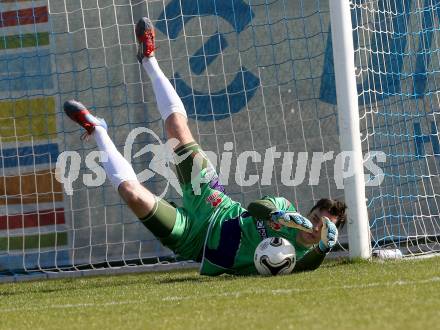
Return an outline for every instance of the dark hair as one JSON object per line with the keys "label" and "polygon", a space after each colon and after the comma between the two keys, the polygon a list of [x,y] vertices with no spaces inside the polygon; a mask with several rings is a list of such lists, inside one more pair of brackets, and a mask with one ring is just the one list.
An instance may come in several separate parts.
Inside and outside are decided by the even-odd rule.
{"label": "dark hair", "polygon": [[336,224],[337,228],[341,228],[345,225],[346,219],[346,211],[347,207],[345,203],[337,200],[327,199],[329,198],[322,198],[324,199],[320,199],[310,211],[311,214],[315,209],[318,209],[319,211],[324,210],[328,211],[332,216],[336,216],[337,220]]}

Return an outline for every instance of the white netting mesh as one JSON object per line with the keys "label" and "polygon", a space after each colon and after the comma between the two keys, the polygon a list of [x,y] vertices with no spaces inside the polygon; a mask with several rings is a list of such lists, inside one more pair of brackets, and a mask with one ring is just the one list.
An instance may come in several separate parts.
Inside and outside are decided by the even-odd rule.
{"label": "white netting mesh", "polygon": [[[109,124],[109,134],[121,152],[130,131],[137,127],[147,127],[163,140],[164,132],[150,83],[136,59],[134,25],[141,16],[150,16],[157,30],[157,57],[163,70],[175,85],[190,116],[190,126],[203,148],[218,155],[218,162],[231,170],[221,172],[228,194],[245,204],[265,194],[284,195],[306,213],[316,200],[323,197],[343,198],[344,192],[336,187],[334,176],[334,160],[339,150],[336,111],[336,100],[328,6],[328,1],[283,0],[267,1],[164,0],[152,1],[106,0],[52,1],[0,1],[3,22],[0,26],[0,85],[1,161],[0,270],[6,273],[34,269],[65,269],[133,263],[155,263],[173,256],[138,221],[122,202],[108,181],[101,187],[85,187],[82,175],[94,173],[85,164],[84,159],[96,146],[79,140],[80,130],[62,114],[61,105],[68,98],[78,98]],[[388,161],[380,165],[386,176],[381,186],[366,189],[374,245],[393,244],[410,247],[413,253],[438,250],[437,159],[440,152],[436,122],[438,56],[437,35],[438,27],[438,2],[401,0],[353,1],[352,10],[364,151],[385,151]],[[82,160],[78,179],[73,184],[73,195],[67,195],[54,178],[56,158],[63,151],[77,151]],[[166,198],[179,204],[181,199],[166,177],[156,173],[145,184],[154,192],[160,194],[167,188]],[[237,158],[244,151],[257,151],[262,157],[244,167],[237,167]],[[266,157],[269,165],[274,146],[280,154],[271,177],[262,175]],[[136,139],[133,154],[148,144],[157,144],[153,135],[141,134]],[[152,152],[132,160],[137,173],[151,165]],[[315,153],[325,154],[328,159],[320,166],[311,166]],[[243,185],[242,179],[248,180],[255,175],[259,178],[252,185]],[[300,163],[308,164],[303,172]]]}
{"label": "white netting mesh", "polygon": [[437,115],[439,106],[437,80],[440,67],[438,53],[438,23],[439,5],[437,1],[420,1],[394,0],[392,1],[354,1],[352,13],[354,31],[355,53],[358,69],[359,99],[361,107],[361,125],[364,151],[379,150],[386,153],[387,160],[382,167],[384,171],[384,182],[378,187],[367,188],[368,206],[374,245],[389,245],[401,248],[404,253],[418,254],[440,250],[439,237],[440,231],[438,195],[439,190],[438,163],[440,154],[437,124]]}

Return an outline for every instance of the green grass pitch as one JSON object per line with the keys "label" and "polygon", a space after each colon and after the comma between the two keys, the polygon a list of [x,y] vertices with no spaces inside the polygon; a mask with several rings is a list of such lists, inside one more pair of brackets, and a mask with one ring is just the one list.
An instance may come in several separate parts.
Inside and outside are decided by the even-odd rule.
{"label": "green grass pitch", "polygon": [[275,277],[242,277],[224,276],[213,278],[199,276],[195,270],[129,275],[93,277],[32,282],[0,284],[0,329],[243,329],[432,329],[440,327],[440,258],[436,258],[391,262],[354,262],[330,261],[314,272]]}

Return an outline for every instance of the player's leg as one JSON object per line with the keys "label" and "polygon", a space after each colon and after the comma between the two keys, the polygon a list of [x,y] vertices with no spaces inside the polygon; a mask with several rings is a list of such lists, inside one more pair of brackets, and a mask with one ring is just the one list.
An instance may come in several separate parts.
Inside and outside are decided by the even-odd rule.
{"label": "player's leg", "polygon": [[177,162],[177,169],[179,180],[182,185],[187,184],[191,182],[191,174],[193,166],[193,159],[197,158],[198,160],[195,165],[201,170],[207,167],[209,161],[204,157],[200,157],[202,154],[200,148],[192,135],[187,123],[187,114],[183,104],[180,98],[172,85],[161,69],[154,55],[155,45],[155,33],[153,24],[148,18],[144,17],[139,20],[136,26],[136,34],[139,44],[139,48],[137,57],[145,70],[151,81],[156,99],[158,109],[164,122],[168,139],[177,139],[179,143],[175,146],[176,156],[188,155]]}
{"label": "player's leg", "polygon": [[[194,182],[199,183],[200,191],[191,191],[191,193],[184,196],[184,206],[189,210],[198,210],[197,205],[207,204],[202,197],[195,198],[201,194],[201,185],[204,184],[203,188],[208,187],[222,193],[225,191],[218,181],[218,177],[208,159],[196,142],[188,126],[187,115],[183,104],[180,98],[168,79],[162,71],[154,55],[155,45],[155,33],[153,23],[146,17],[140,19],[136,26],[136,34],[139,44],[138,59],[142,64],[152,83],[157,103],[158,109],[165,124],[168,139],[177,139],[178,143],[175,148],[176,158],[176,166],[178,177],[184,191]],[[219,200],[214,198],[214,204]],[[208,191],[207,194],[216,192]],[[190,205],[188,200],[192,200]],[[210,196],[203,196],[207,198]]]}
{"label": "player's leg", "polygon": [[[180,98],[172,85],[160,68],[156,59],[151,53],[149,57],[145,56],[141,62],[151,80],[156,98],[158,109],[165,124],[166,133],[168,139],[176,139],[178,142],[174,148],[177,155],[176,159],[178,159],[176,166],[180,184],[186,184],[191,182],[191,175],[193,168],[193,160],[198,153],[200,159],[196,164],[199,169],[194,168],[194,173],[208,165],[207,159],[203,157],[201,159],[200,147],[196,142],[188,126],[187,114],[183,104]],[[179,156],[188,155],[180,160]]]}
{"label": "player's leg", "polygon": [[172,85],[161,69],[154,55],[155,45],[155,33],[153,24],[147,17],[140,19],[136,26],[136,33],[139,44],[138,59],[142,65],[151,80],[159,112],[164,121],[168,139],[176,138],[180,143],[176,147],[195,142],[194,138],[191,133],[187,123],[187,114],[183,104],[180,98]]}
{"label": "player's leg", "polygon": [[159,199],[148,190],[144,186],[140,184],[132,167],[124,157],[120,153],[107,133],[107,126],[104,120],[94,117],[82,103],[73,100],[64,102],[64,110],[68,116],[87,130],[87,133],[95,139],[99,149],[105,153],[107,157],[107,161],[103,161],[103,166],[108,177],[123,199],[134,213],[155,236],[159,238],[164,238],[169,236],[175,224],[177,213],[176,209],[164,200]]}

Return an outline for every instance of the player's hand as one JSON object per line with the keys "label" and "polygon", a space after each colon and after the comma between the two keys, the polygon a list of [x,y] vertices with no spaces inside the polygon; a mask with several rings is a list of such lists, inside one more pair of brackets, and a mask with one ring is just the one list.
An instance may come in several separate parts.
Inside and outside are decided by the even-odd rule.
{"label": "player's hand", "polygon": [[291,212],[280,210],[271,213],[271,220],[275,222],[288,227],[295,228],[303,231],[312,232],[313,225],[308,219],[304,217],[300,214],[296,212]]}
{"label": "player's hand", "polygon": [[337,241],[338,235],[338,231],[336,226],[331,220],[326,217],[322,217],[321,219],[323,223],[323,225],[321,231],[321,239],[319,243],[319,248],[322,252],[327,253],[334,247]]}

